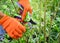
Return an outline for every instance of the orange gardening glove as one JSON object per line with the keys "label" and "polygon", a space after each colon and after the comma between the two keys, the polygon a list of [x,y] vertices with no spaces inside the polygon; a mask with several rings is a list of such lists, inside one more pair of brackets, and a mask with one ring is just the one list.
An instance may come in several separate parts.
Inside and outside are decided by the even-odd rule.
{"label": "orange gardening glove", "polygon": [[19,0],[19,2],[17,3],[21,4],[24,8],[22,15],[22,21],[25,19],[27,11],[28,13],[29,11],[31,15],[32,13],[32,11],[29,0]]}
{"label": "orange gardening glove", "polygon": [[15,19],[5,15],[0,19],[0,24],[2,25],[4,29],[8,34],[11,38],[18,39],[20,37],[22,37],[23,32],[25,32],[26,31],[24,26],[21,24]]}

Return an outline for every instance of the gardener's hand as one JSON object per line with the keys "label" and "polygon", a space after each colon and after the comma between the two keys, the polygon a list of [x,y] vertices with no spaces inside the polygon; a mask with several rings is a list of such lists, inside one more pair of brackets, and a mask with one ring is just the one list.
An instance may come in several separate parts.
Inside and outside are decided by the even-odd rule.
{"label": "gardener's hand", "polygon": [[22,5],[24,8],[24,10],[22,14],[22,21],[25,19],[27,11],[28,13],[29,11],[31,15],[32,14],[32,10],[30,5],[29,0],[19,0],[19,2],[18,3]]}
{"label": "gardener's hand", "polygon": [[4,29],[8,34],[11,38],[17,39],[21,37],[22,37],[23,32],[25,32],[26,31],[24,26],[21,24],[15,19],[5,15],[0,19],[0,24],[2,25]]}
{"label": "gardener's hand", "polygon": [[0,20],[4,15],[0,10]]}

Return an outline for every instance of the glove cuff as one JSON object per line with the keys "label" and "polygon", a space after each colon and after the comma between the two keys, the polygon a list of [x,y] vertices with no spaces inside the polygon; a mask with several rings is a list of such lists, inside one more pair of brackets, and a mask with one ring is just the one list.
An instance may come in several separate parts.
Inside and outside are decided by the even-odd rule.
{"label": "glove cuff", "polygon": [[0,22],[1,26],[3,22],[4,23],[8,18],[9,20],[9,16],[5,15],[0,19]]}

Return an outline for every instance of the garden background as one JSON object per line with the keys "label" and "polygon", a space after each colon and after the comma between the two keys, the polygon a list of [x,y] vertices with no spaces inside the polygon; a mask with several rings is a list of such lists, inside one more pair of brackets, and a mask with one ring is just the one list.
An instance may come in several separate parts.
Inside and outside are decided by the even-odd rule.
{"label": "garden background", "polygon": [[[31,28],[29,28],[28,24],[25,25],[26,26],[26,32],[24,34],[22,38],[19,38],[18,40],[13,39],[10,41],[8,39],[10,37],[7,34],[5,35],[5,39],[3,40],[3,42],[0,42],[0,43],[60,43],[60,0],[30,0],[30,4],[31,4],[33,10],[32,19],[33,19],[33,21],[35,21],[37,23],[37,25],[33,25],[31,24],[31,26],[30,26]],[[11,0],[0,0],[0,11],[1,11],[9,16],[13,17],[15,14],[18,14],[16,13],[18,11],[18,7],[17,4],[16,4],[17,0],[12,0],[12,1]],[[13,1],[13,3],[12,2]],[[14,3],[14,4],[13,4]],[[16,9],[15,9],[16,8]]]}

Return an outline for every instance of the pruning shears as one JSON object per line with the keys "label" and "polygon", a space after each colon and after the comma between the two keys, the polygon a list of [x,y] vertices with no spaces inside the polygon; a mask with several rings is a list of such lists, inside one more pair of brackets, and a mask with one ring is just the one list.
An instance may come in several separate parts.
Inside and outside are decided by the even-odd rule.
{"label": "pruning shears", "polygon": [[[23,23],[25,22],[29,23],[29,22],[34,25],[36,25],[36,23],[30,18],[31,16],[30,15],[32,14],[27,13],[27,14],[26,18],[29,18],[27,19],[25,19]],[[18,3],[17,4],[20,9],[20,11],[22,11],[22,14],[24,9],[23,6]],[[15,14],[14,17],[15,18],[20,19],[23,18],[19,15]],[[19,13],[21,14],[21,12]]]}

